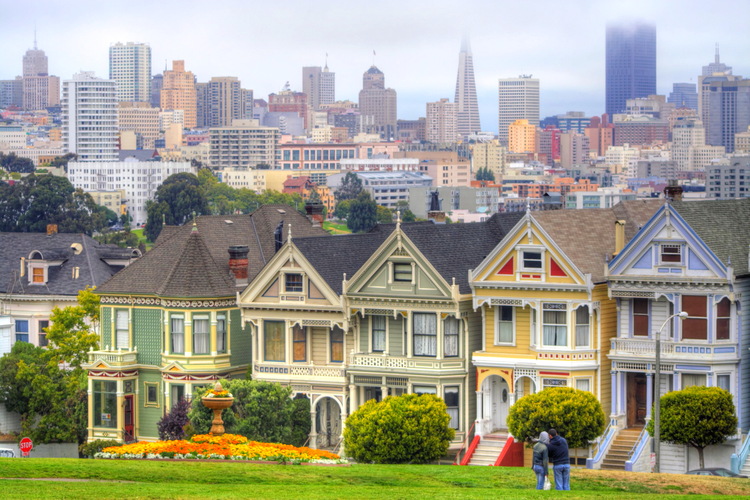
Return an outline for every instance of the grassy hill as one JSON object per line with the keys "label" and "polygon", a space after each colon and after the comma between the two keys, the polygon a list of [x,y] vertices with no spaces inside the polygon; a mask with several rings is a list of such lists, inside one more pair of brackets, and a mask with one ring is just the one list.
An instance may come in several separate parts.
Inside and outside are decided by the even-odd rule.
{"label": "grassy hill", "polygon": [[135,461],[14,458],[0,460],[0,475],[6,498],[241,498],[305,499],[309,498],[376,499],[464,498],[471,499],[553,497],[581,498],[676,498],[685,495],[720,495],[747,499],[750,495],[750,480],[663,474],[644,474],[576,469],[572,470],[571,493],[536,492],[534,474],[526,468],[476,467],[421,465],[354,465],[350,467],[263,465],[232,462]]}

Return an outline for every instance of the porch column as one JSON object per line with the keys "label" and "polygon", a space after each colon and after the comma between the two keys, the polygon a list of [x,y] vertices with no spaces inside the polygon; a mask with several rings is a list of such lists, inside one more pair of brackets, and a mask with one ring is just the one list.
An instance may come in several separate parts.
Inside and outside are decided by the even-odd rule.
{"label": "porch column", "polygon": [[124,442],[124,403],[123,380],[119,377],[116,382],[116,399],[117,403],[116,416],[116,436]]}
{"label": "porch column", "polygon": [[483,426],[481,423],[483,419],[483,394],[481,390],[476,390],[476,419],[475,434],[482,436],[483,434]]}
{"label": "porch column", "polygon": [[652,373],[646,373],[647,381],[647,386],[646,393],[647,397],[646,406],[646,418],[647,420],[651,418],[651,410],[653,402],[653,396],[654,378]]}
{"label": "porch column", "polygon": [[612,390],[611,399],[611,414],[616,416],[617,412],[617,407],[616,403],[618,394],[621,388],[617,386],[617,372],[612,370],[611,375],[611,392]]}
{"label": "porch column", "polygon": [[349,384],[349,413],[351,414],[357,410],[357,387],[353,384]]}
{"label": "porch column", "polygon": [[88,412],[88,437],[93,439],[93,418],[94,414],[93,393],[93,379],[88,378],[87,383]]}
{"label": "porch column", "polygon": [[310,415],[311,419],[311,429],[309,434],[310,442],[310,448],[317,449],[317,437],[316,414],[316,410],[315,408],[317,405],[313,403],[311,407]]}

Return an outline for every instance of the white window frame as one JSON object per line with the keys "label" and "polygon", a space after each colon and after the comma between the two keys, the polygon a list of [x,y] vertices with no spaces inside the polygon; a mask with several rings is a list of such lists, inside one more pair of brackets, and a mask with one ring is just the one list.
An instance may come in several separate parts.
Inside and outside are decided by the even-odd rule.
{"label": "white window frame", "polygon": [[[460,429],[461,419],[461,398],[460,400],[461,390],[459,385],[448,385],[443,387],[443,399],[446,404],[446,410],[450,418],[449,425],[452,429],[458,430]],[[445,395],[449,391],[451,392],[456,391],[457,406],[448,406]]]}
{"label": "white window frame", "polygon": [[[283,285],[284,293],[300,294],[304,294],[305,290],[305,277],[303,273],[299,272],[285,272],[284,275]],[[299,276],[300,278],[299,290],[290,290],[288,286],[288,279],[292,276]]]}
{"label": "white window frame", "polygon": [[[388,348],[388,325],[389,321],[387,315],[370,315],[370,330],[369,332],[370,352],[376,353],[386,353]],[[383,318],[384,326],[383,330],[383,334],[382,349],[375,350],[375,346],[374,325],[374,320],[376,317]]]}
{"label": "white window frame", "polygon": [[[460,340],[461,338],[461,326],[462,322],[459,317],[451,316],[447,316],[443,321],[443,357],[448,358],[458,357],[460,355],[461,349],[460,350],[461,344]],[[448,346],[446,341],[448,337],[456,337],[456,354],[448,354]],[[446,323],[447,325],[448,321],[455,322],[456,328],[456,334],[447,334]]]}
{"label": "white window frame", "polygon": [[724,388],[719,384],[719,377],[727,377],[728,381],[728,387],[726,390],[731,393],[733,392],[732,389],[733,385],[732,384],[732,373],[730,372],[723,372],[721,373],[716,373],[715,376],[715,386],[720,388]]}
{"label": "white window frame", "polygon": [[[128,309],[115,309],[115,323],[114,328],[115,336],[113,340],[113,347],[116,349],[121,348],[128,349],[130,345],[130,334],[129,330],[130,312]],[[121,320],[121,314],[124,314],[124,320]],[[119,321],[125,321],[124,325]]]}
{"label": "white window frame", "polygon": [[[587,305],[582,305],[574,310],[575,314],[575,348],[581,348],[585,349],[591,347],[591,330],[592,316],[590,307]],[[586,326],[586,336],[587,342],[584,344],[579,344],[579,328]],[[578,319],[578,315],[580,310],[585,310],[587,323],[579,325]]]}
{"label": "white window frame", "polygon": [[[514,306],[500,305],[495,307],[495,314],[496,316],[494,332],[494,345],[516,346],[516,341],[515,329],[516,327],[516,311]],[[507,342],[500,340],[500,323],[510,323],[511,331],[511,340]],[[507,307],[511,309],[511,318],[510,322],[501,320],[501,312],[503,307]]]}
{"label": "white window frame", "polygon": [[[228,352],[228,347],[227,343],[228,339],[228,315],[225,313],[217,313],[216,318],[216,345],[217,353],[224,353]],[[219,339],[223,337],[223,348],[220,344]],[[223,324],[223,328],[219,327]]]}
{"label": "white window frame", "polygon": [[[519,258],[519,269],[525,272],[542,273],[546,273],[545,266],[545,248],[524,247],[518,248]],[[527,253],[537,253],[540,255],[539,259],[540,263],[540,267],[527,267],[525,255]],[[537,259],[533,259],[534,261]]]}
{"label": "white window frame", "polygon": [[[412,337],[413,355],[417,357],[430,357],[434,358],[437,357],[438,352],[438,319],[436,313],[432,313],[414,312],[411,317],[412,327]],[[434,334],[424,333],[417,334],[416,329],[416,316],[430,316],[434,318],[434,322],[435,330]],[[434,350],[434,354],[427,354],[423,353],[417,354],[417,337],[425,337],[430,341],[430,345],[427,347],[432,347]]]}
{"label": "white window frame", "polygon": [[[574,384],[575,382],[575,389],[590,392],[594,393],[593,392],[593,382],[591,377],[583,377],[579,378],[576,378]],[[583,383],[581,382],[585,382],[587,386],[588,387],[584,389],[579,387],[579,383]]]}
{"label": "white window frame", "polygon": [[[183,355],[186,353],[186,341],[185,328],[185,318],[184,314],[169,314],[169,350],[170,354],[174,354]],[[174,327],[175,321],[181,322],[182,327],[182,331],[178,333],[182,334],[182,351],[173,349],[175,345],[174,338]]]}
{"label": "white window frame", "polygon": [[[683,249],[683,245],[680,243],[660,242],[658,246],[659,265],[676,266],[680,266],[684,265],[685,257]],[[665,253],[665,248],[671,248],[675,248],[679,251],[676,253],[669,253],[669,255],[675,255],[679,256],[680,260],[678,261],[667,261],[662,259]]]}
{"label": "white window frame", "polygon": [[546,378],[542,378],[542,390],[549,388],[564,387],[569,387],[569,379],[548,377]]}
{"label": "white window frame", "polygon": [[[211,338],[210,317],[206,314],[200,314],[192,316],[192,326],[191,331],[193,343],[193,349],[192,347],[193,354],[202,355],[207,355],[211,354]],[[207,346],[205,351],[198,352],[197,347],[197,335],[205,335],[207,342]],[[206,332],[198,333],[197,330],[197,322],[204,322],[207,329]]]}
{"label": "white window frame", "polygon": [[[546,349],[550,348],[555,349],[565,349],[569,347],[570,343],[569,312],[567,304],[561,303],[543,303],[542,306],[541,331],[541,346]],[[560,326],[565,326],[565,343],[561,345],[555,344],[549,344],[545,342],[545,325],[547,325],[544,318],[545,311],[561,311],[564,313],[565,323],[549,323],[549,325]],[[546,309],[548,306],[554,306],[559,306],[557,307]]]}

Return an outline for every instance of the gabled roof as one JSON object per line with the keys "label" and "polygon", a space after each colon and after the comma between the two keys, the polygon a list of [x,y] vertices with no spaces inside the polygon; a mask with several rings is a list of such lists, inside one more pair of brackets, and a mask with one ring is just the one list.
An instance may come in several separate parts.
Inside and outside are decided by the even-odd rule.
{"label": "gabled roof", "polygon": [[741,276],[749,274],[748,263],[748,253],[750,246],[750,228],[747,224],[750,220],[750,199],[722,200],[676,201],[671,203],[675,210],[724,264],[731,263],[736,276]]}
{"label": "gabled roof", "polygon": [[174,297],[221,297],[234,296],[237,289],[234,278],[229,272],[229,246],[242,245],[248,246],[248,277],[251,281],[275,253],[274,232],[280,221],[284,220],[283,241],[287,239],[291,223],[292,236],[328,235],[322,228],[312,226],[308,219],[289,206],[283,205],[265,205],[249,215],[233,215],[201,216],[196,218],[194,227],[192,222],[179,227],[169,226],[164,227],[153,249],[136,262],[136,267],[129,266],[126,273],[115,277],[100,288],[101,293],[135,293]]}
{"label": "gabled roof", "polygon": [[[133,256],[133,250],[120,248],[114,245],[102,244],[83,234],[75,233],[56,233],[49,236],[45,233],[0,233],[0,293],[31,295],[61,295],[76,296],[79,291],[89,286],[100,286],[123,267],[106,264],[105,259],[117,258],[127,260]],[[45,261],[62,261],[62,265],[53,265],[48,268],[48,279],[45,285],[29,285],[28,276],[20,277],[21,258],[28,258],[33,251],[38,251]],[[73,268],[78,268],[78,276],[74,277]]]}
{"label": "gabled roof", "polygon": [[583,273],[591,275],[592,282],[596,283],[605,281],[604,267],[615,251],[615,221],[625,220],[625,243],[630,240],[658,209],[664,200],[634,200],[621,202],[610,209],[566,209],[562,210],[534,212],[532,216],[566,255]]}

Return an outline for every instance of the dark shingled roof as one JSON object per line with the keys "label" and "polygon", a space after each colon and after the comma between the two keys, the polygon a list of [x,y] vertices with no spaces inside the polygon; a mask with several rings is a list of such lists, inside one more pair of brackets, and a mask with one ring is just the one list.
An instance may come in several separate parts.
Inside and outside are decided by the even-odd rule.
{"label": "dark shingled roof", "polygon": [[[0,233],[0,293],[31,295],[61,295],[76,296],[79,291],[89,286],[100,286],[123,267],[109,264],[103,259],[127,259],[132,257],[133,250],[120,248],[114,245],[104,245],[83,234],[75,233],[56,233],[49,236],[45,233]],[[62,261],[62,265],[48,267],[48,282],[44,285],[29,285],[28,276],[20,277],[20,258],[28,258],[32,251],[38,251],[45,260]],[[79,268],[78,277],[74,279],[72,269]],[[72,245],[80,245],[81,252],[77,254]]]}
{"label": "dark shingled roof", "polygon": [[[478,223],[444,224],[435,224],[431,221],[401,224],[402,230],[449,285],[455,277],[461,293],[471,293],[468,281],[468,270],[477,266],[494,248],[517,222],[523,217],[523,213],[505,213],[495,215],[486,221]],[[379,224],[370,233],[335,236],[327,239],[319,238],[294,239],[294,243],[335,292],[341,293],[341,283],[345,272],[348,279],[357,272],[396,228],[396,224]]]}
{"label": "dark shingled roof", "polygon": [[750,219],[750,199],[725,200],[676,201],[671,203],[673,207],[725,265],[731,261],[736,276],[747,275],[750,271],[748,267],[748,250],[750,246],[750,230],[747,223]]}
{"label": "dark shingled roof", "polygon": [[570,209],[534,212],[532,216],[573,263],[585,274],[591,274],[592,282],[597,283],[605,281],[604,268],[615,250],[615,221],[625,220],[625,244],[632,239],[638,231],[654,214],[663,203],[663,200],[635,200],[622,202],[609,209]]}
{"label": "dark shingled roof", "polygon": [[115,277],[100,288],[101,293],[141,293],[169,297],[220,297],[233,296],[236,290],[235,281],[230,273],[228,247],[238,245],[248,245],[248,276],[251,281],[275,253],[274,232],[280,221],[284,221],[283,241],[287,239],[290,223],[293,237],[327,235],[322,228],[312,226],[308,219],[289,206],[283,205],[265,205],[249,215],[235,215],[201,216],[196,218],[194,232],[192,222],[179,227],[164,227],[153,249],[128,268],[128,272]]}

